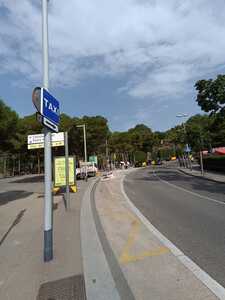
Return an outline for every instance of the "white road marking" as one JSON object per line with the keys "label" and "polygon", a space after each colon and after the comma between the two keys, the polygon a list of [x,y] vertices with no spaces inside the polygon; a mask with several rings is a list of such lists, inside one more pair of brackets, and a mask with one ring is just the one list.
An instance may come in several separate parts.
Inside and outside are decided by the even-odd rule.
{"label": "white road marking", "polygon": [[216,281],[207,273],[203,270],[187,256],[169,240],[150,223],[149,221],[129,199],[124,189],[124,180],[125,176],[124,176],[121,181],[121,190],[127,202],[131,209],[142,222],[150,232],[156,236],[166,247],[170,249],[170,250],[184,266],[185,266],[210,290],[221,300],[225,300],[225,288]]}
{"label": "white road marking", "polygon": [[156,177],[162,182],[177,189],[198,197],[204,199],[214,202],[219,203],[217,204],[225,205],[225,203],[218,200],[214,199],[210,197],[204,196],[195,192],[193,192],[184,188],[180,187],[165,180],[161,179],[159,175],[156,174],[155,170],[153,170],[153,175]]}

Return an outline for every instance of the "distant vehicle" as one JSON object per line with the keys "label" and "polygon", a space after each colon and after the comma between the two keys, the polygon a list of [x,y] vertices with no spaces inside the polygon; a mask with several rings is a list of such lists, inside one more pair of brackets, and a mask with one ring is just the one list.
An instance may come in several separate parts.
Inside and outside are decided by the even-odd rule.
{"label": "distant vehicle", "polygon": [[82,179],[86,178],[85,177],[86,169],[87,167],[87,173],[88,177],[95,177],[97,173],[98,169],[95,163],[93,162],[88,162],[86,163],[82,161],[79,161],[79,164],[77,168],[76,169],[76,177]]}
{"label": "distant vehicle", "polygon": [[142,167],[142,162],[135,162],[135,167]]}

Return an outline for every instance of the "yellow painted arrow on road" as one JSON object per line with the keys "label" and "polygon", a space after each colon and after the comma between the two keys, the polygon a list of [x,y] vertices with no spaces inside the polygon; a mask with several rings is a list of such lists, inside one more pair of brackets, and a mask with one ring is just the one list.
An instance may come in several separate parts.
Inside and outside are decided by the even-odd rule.
{"label": "yellow painted arrow on road", "polygon": [[132,248],[134,245],[140,231],[141,222],[137,219],[133,219],[132,223],[131,224],[131,229],[128,235],[128,239],[122,251],[122,253],[119,259],[119,261],[123,264],[124,264],[137,261],[142,260],[147,257],[149,257],[158,256],[169,252],[169,249],[165,247],[160,247],[148,251],[144,251],[139,253],[135,255],[130,254]]}

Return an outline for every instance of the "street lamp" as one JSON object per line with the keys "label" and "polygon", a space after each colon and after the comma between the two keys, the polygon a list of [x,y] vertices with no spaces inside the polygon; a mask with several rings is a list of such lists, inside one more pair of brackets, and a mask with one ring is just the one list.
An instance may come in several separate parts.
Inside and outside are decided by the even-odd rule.
{"label": "street lamp", "polygon": [[75,127],[82,128],[83,128],[84,145],[84,149],[85,163],[85,180],[87,181],[88,178],[87,173],[87,153],[86,138],[86,128],[85,124],[81,124],[83,125],[78,125]]}

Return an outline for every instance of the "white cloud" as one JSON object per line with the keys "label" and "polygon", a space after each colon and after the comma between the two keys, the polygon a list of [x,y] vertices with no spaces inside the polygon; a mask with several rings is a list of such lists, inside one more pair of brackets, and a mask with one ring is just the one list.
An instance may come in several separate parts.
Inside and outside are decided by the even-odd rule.
{"label": "white cloud", "polygon": [[[127,79],[127,84],[119,90],[137,98],[175,96],[187,93],[195,80],[212,72],[217,68],[225,63],[224,51],[225,47],[225,21],[223,13],[225,9],[225,2],[221,0],[214,1],[206,0],[157,0],[151,1],[117,0],[112,1],[96,0],[72,0],[68,1],[50,0],[49,22],[51,66],[51,81],[53,85],[59,85],[74,86],[81,80],[88,76],[122,76]],[[11,73],[21,75],[27,80],[36,81],[41,81],[41,11],[36,2],[29,0],[0,0],[0,9],[1,13],[0,24],[0,53],[1,73]]]}

